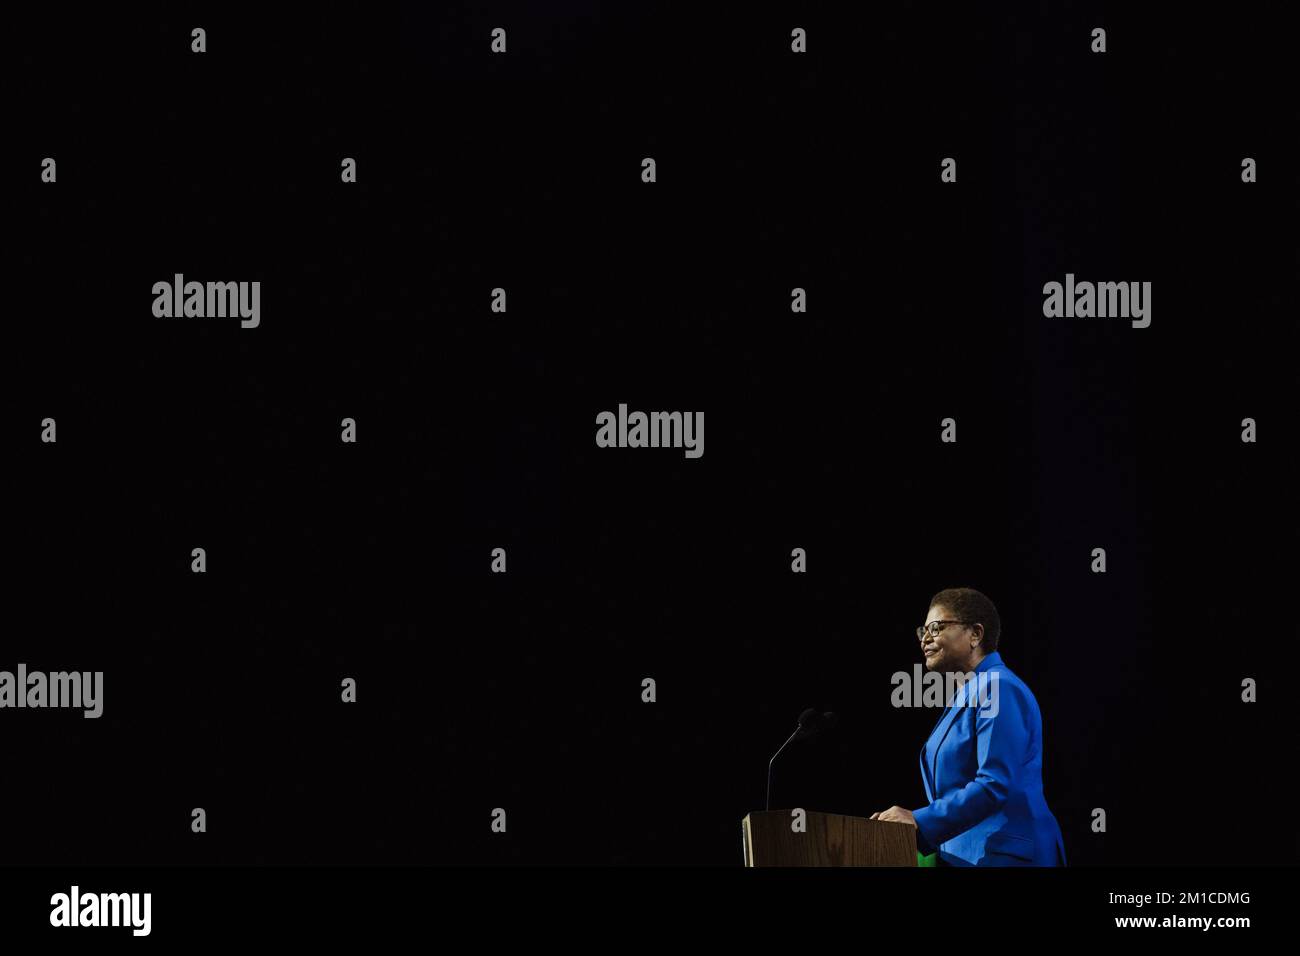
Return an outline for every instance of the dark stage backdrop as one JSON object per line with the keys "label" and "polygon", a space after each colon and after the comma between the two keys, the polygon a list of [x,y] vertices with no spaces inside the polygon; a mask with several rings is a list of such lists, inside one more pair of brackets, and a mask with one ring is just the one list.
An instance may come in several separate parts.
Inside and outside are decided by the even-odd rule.
{"label": "dark stage backdrop", "polygon": [[[741,863],[740,818],[763,805],[766,763],[808,705],[841,715],[828,736],[790,747],[777,763],[773,805],[855,814],[924,803],[917,755],[937,712],[891,706],[891,675],[920,661],[913,632],[940,588],[979,587],[1002,611],[1002,655],[1043,708],[1045,789],[1073,864],[1297,862],[1290,719],[1294,714],[1293,481],[1296,160],[1292,44],[1270,8],[1140,16],[1125,5],[1072,3],[986,9],[792,3],[714,13],[700,7],[571,2],[353,6],[341,11],[233,14],[223,5],[23,15],[12,26],[5,164],[11,241],[5,370],[8,596],[0,669],[103,671],[103,717],[29,709],[0,711],[7,863]],[[706,413],[705,451],[596,447],[596,415],[627,408]],[[1045,318],[1042,286],[1069,273],[1081,281],[1151,282],[1151,320]],[[259,280],[261,320],[154,318],[153,283]],[[492,28],[507,30],[507,53],[490,52]],[[807,29],[808,53],[791,52],[793,28]],[[1242,183],[1242,158],[1257,160],[1258,183]],[[1090,52],[1095,26],[1107,28],[1107,52]],[[492,549],[506,549],[507,573],[491,573]],[[57,182],[41,182],[43,158],[57,159]],[[207,52],[191,52],[192,28],[206,29]]]}

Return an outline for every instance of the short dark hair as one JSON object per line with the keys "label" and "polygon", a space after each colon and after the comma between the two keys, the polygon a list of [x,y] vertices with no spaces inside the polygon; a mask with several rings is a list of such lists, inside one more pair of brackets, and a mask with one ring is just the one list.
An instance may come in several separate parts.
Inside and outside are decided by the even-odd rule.
{"label": "short dark hair", "polygon": [[991,654],[997,650],[1000,636],[1000,617],[992,601],[978,590],[963,587],[941,590],[931,599],[929,607],[941,606],[954,614],[956,619],[974,624],[979,623],[983,625],[984,636],[980,646],[984,654]]}

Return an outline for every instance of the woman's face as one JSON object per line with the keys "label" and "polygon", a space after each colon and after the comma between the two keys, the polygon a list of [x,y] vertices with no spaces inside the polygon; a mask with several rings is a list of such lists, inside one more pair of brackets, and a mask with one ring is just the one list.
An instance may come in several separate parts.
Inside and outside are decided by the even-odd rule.
{"label": "woman's face", "polygon": [[[947,672],[972,670],[972,639],[977,634],[971,626],[950,623],[942,627],[937,636],[932,636],[927,632],[921,642],[921,646],[927,671]],[[929,609],[925,623],[927,628],[932,621],[953,621],[957,616],[942,606],[934,606]]]}

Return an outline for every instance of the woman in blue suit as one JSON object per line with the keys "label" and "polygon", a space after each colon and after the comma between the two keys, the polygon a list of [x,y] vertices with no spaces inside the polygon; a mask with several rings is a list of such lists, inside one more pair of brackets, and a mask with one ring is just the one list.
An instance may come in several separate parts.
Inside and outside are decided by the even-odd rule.
{"label": "woman in blue suit", "polygon": [[921,771],[929,806],[912,811],[896,806],[872,815],[872,819],[916,825],[919,851],[925,854],[938,853],[938,863],[959,866],[1065,866],[1064,846],[1058,823],[1047,805],[1042,786],[1042,721],[1037,702],[1025,683],[1004,665],[997,649],[1001,621],[991,600],[970,587],[943,590],[931,600],[925,624],[917,629],[927,671],[964,677],[921,751]]}

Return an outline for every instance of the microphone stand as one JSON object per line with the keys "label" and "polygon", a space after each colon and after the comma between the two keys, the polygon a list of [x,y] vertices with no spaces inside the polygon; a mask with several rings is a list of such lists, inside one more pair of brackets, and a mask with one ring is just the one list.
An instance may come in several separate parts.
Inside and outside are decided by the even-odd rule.
{"label": "microphone stand", "polygon": [[766,810],[770,811],[771,797],[772,771],[773,764],[777,756],[784,750],[787,745],[803,732],[804,728],[801,724],[773,756],[769,762],[769,766],[767,778],[767,791]]}

